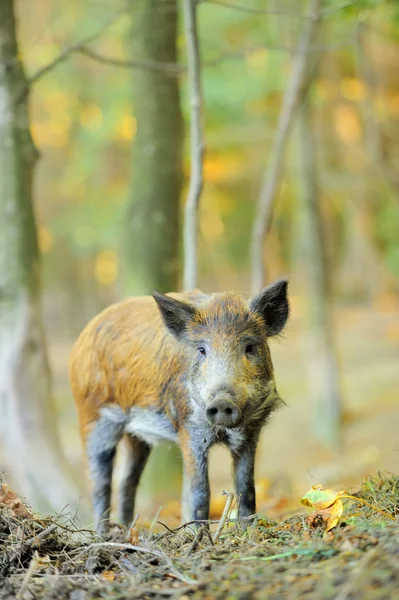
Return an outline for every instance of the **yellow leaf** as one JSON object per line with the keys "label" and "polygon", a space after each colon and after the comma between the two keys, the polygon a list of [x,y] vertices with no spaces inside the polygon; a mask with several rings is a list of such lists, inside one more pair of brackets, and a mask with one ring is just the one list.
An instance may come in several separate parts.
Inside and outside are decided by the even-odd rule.
{"label": "yellow leaf", "polygon": [[330,513],[329,520],[328,518],[326,530],[327,532],[333,528],[338,524],[339,519],[342,515],[343,511],[343,504],[341,500],[337,499],[335,503],[328,509]]}
{"label": "yellow leaf", "polygon": [[322,490],[322,484],[317,485],[312,487],[310,491],[305,494],[301,501],[302,504],[311,508],[324,509],[329,507],[341,497],[348,493],[344,491],[338,491],[330,489]]}
{"label": "yellow leaf", "polygon": [[310,515],[308,521],[309,526],[316,527],[321,522],[325,524],[325,531],[326,533],[332,529],[337,525],[339,520],[342,515],[343,511],[343,504],[341,500],[337,499],[332,505],[326,508],[321,509]]}
{"label": "yellow leaf", "polygon": [[102,578],[106,580],[111,582],[115,580],[115,573],[112,571],[104,571],[102,574]]}
{"label": "yellow leaf", "polygon": [[327,489],[323,490],[321,484],[314,486],[304,496],[301,500],[301,503],[306,506],[317,509],[315,513],[312,513],[309,517],[308,522],[310,526],[315,527],[321,522],[325,524],[326,532],[328,532],[336,526],[343,512],[343,504],[341,498],[343,497],[347,497],[347,492],[343,490],[339,491],[331,489]]}

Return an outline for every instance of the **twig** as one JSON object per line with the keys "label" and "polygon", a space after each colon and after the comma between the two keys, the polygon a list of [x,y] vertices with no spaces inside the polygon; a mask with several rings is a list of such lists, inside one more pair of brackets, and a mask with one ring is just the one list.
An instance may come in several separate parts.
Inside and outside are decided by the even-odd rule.
{"label": "twig", "polygon": [[[293,56],[297,55],[298,50],[297,46],[287,46],[272,44],[262,44],[244,49],[239,52],[228,52],[220,54],[217,58],[208,60],[201,62],[201,68],[217,67],[227,61],[244,59],[248,57],[251,53],[265,50],[270,51],[283,52]],[[307,56],[319,54],[332,51],[354,45],[354,40],[353,36],[348,36],[347,38],[343,38],[339,41],[328,44],[313,44],[308,46],[305,53]]]}
{"label": "twig", "polygon": [[[17,98],[16,103],[21,102],[25,95],[29,91],[30,87],[57,66],[68,59],[71,55],[79,53],[99,63],[119,68],[130,69],[148,70],[165,73],[172,77],[180,77],[187,74],[187,66],[183,64],[175,63],[140,61],[129,59],[122,59],[106,56],[88,47],[88,44],[94,41],[102,34],[106,26],[92,35],[61,50],[57,57],[39,69],[32,75],[28,78],[26,86]],[[206,68],[218,66],[228,60],[239,60],[247,57],[248,49],[240,53],[227,53],[222,55],[216,59],[205,61],[200,63],[201,67]],[[308,49],[307,54],[326,52],[337,49],[346,47],[351,43],[349,41],[330,44],[313,46]],[[295,48],[276,45],[263,45],[258,48],[274,51],[279,51],[294,54],[296,50]]]}
{"label": "twig", "polygon": [[162,506],[160,506],[157,511],[155,515],[153,520],[149,529],[149,532],[152,532],[154,528],[158,521],[159,516],[162,509]]}
{"label": "twig", "polygon": [[[291,11],[284,11],[276,9],[259,9],[248,7],[230,2],[227,2],[223,0],[198,0],[198,2],[205,4],[205,3],[212,4],[253,15],[269,15],[289,17],[300,19],[312,19],[314,15],[307,13],[300,14],[302,13]],[[347,8],[351,7],[359,2],[359,0],[352,0],[335,8],[327,9],[321,12],[321,16],[329,16]]]}
{"label": "twig", "polygon": [[204,534],[204,530],[207,528],[205,526],[201,526],[198,530],[191,544],[186,553],[186,556],[190,556],[197,547],[201,540]]}
{"label": "twig", "polygon": [[314,37],[320,22],[320,17],[319,13],[322,0],[309,0],[309,13],[315,17],[306,22],[298,43],[298,48],[294,61],[291,76],[284,94],[283,102],[273,143],[270,150],[269,159],[269,165],[264,176],[257,205],[251,240],[252,272],[252,292],[256,293],[263,287],[265,275],[264,270],[263,249],[265,237],[269,230],[273,215],[275,200],[283,166],[284,153],[289,135],[300,99],[300,94],[305,78],[307,63],[307,51]]}
{"label": "twig", "polygon": [[211,545],[214,546],[214,543],[210,532],[208,528],[206,527],[204,527],[203,530],[204,530],[204,534],[207,535],[208,539],[209,540]]}
{"label": "twig", "polygon": [[140,513],[137,513],[132,522],[129,528],[130,529],[135,527],[137,523],[140,516]]}
{"label": "twig", "polygon": [[205,149],[202,128],[202,101],[199,46],[197,30],[197,11],[196,0],[184,0],[184,14],[188,56],[188,76],[190,104],[191,170],[188,194],[185,207],[184,226],[183,236],[184,240],[184,263],[183,286],[186,291],[196,288],[197,272],[197,243],[198,229],[197,225],[199,204],[203,183],[203,160]]}
{"label": "twig", "polygon": [[[128,69],[151,70],[165,73],[173,77],[180,77],[187,74],[187,66],[183,64],[167,62],[147,62],[109,57],[99,53],[86,46],[75,48],[75,52],[78,52],[95,61],[105,65]],[[258,50],[265,50],[285,52],[293,55],[298,51],[296,47],[283,46],[268,44],[246,49],[240,52],[232,53],[225,53],[214,59],[207,60],[199,62],[202,68],[213,68],[219,66],[225,62],[231,60],[239,60],[247,57],[248,53]],[[315,54],[334,50],[346,47],[353,44],[353,38],[328,44],[311,45],[307,50],[307,54]]]}
{"label": "twig", "polygon": [[[169,533],[174,534],[183,529],[191,525],[202,524],[217,524],[221,522],[218,518],[214,520],[195,520],[189,521],[171,530],[165,523],[158,521],[158,523],[167,529],[167,532],[161,535],[158,539],[158,541]],[[229,519],[229,522],[233,523],[251,520],[259,516],[256,512],[254,514],[244,517],[237,517]]]}
{"label": "twig", "polygon": [[93,543],[86,546],[82,546],[73,551],[75,553],[81,553],[89,551],[92,549],[101,548],[112,548],[116,549],[129,551],[133,551],[141,553],[151,554],[160,558],[165,558],[165,555],[159,551],[147,548],[140,546],[133,545],[128,543],[108,542],[99,542],[97,543]]}
{"label": "twig", "polygon": [[367,506],[373,510],[394,521],[397,520],[392,515],[385,510],[382,510],[371,504],[361,498],[347,494],[343,495],[340,495],[339,498],[346,498],[351,499]]}
{"label": "twig", "polygon": [[88,36],[82,40],[65,48],[59,53],[57,57],[39,69],[27,79],[27,86],[20,94],[17,98],[16,103],[20,103],[28,92],[30,87],[38,80],[52,70],[58,65],[63,62],[72,54],[80,51],[88,44],[94,41],[102,35],[115,21],[120,16],[127,10],[125,8],[118,11],[99,29],[94,33]]}
{"label": "twig", "polygon": [[261,9],[253,8],[222,0],[199,0],[201,4],[211,4],[225,8],[231,9],[236,11],[254,15],[263,15],[286,16],[292,17],[300,19],[306,18],[306,15],[301,15],[300,13],[296,13],[287,11],[283,11],[276,9]]}
{"label": "twig", "polygon": [[48,518],[43,518],[45,519],[36,520],[38,519],[32,519],[33,521],[42,523],[47,522],[53,523],[54,524],[61,529],[70,533],[87,533],[95,536],[100,537],[96,532],[94,529],[89,529],[85,528],[81,529],[73,529],[66,527],[66,526],[56,522],[52,519]]}
{"label": "twig", "polygon": [[79,52],[91,59],[107,65],[124,68],[131,68],[165,72],[177,76],[187,71],[186,67],[177,63],[166,63],[145,61],[147,62],[131,60],[119,59],[105,56],[89,48],[85,45],[75,48],[74,52]]}
{"label": "twig", "polygon": [[338,12],[347,8],[349,8],[355,5],[360,1],[358,0],[353,0],[346,3],[340,5],[334,8],[334,7],[327,9],[321,11],[321,16],[324,17],[336,14]]}
{"label": "twig", "polygon": [[38,534],[32,538],[31,538],[25,542],[27,546],[31,546],[34,547],[44,539],[49,536],[52,532],[56,530],[58,526],[55,522],[48,527]]}
{"label": "twig", "polygon": [[225,525],[229,514],[234,497],[234,493],[228,492],[224,490],[223,495],[227,496],[225,505],[222,516],[219,523],[218,527],[213,537],[214,544],[218,540]]}

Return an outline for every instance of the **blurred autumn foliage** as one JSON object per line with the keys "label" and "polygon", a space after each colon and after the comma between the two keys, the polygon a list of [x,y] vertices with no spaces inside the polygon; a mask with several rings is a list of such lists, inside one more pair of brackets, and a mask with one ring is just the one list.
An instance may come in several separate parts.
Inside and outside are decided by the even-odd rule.
{"label": "blurred autumn foliage", "polygon": [[[311,92],[315,124],[320,141],[319,169],[324,217],[337,294],[377,296],[384,290],[395,290],[399,264],[398,236],[399,222],[399,198],[397,130],[399,126],[398,37],[397,8],[393,2],[358,2],[340,11],[338,0],[326,4],[331,13],[323,21],[322,41],[313,50],[319,60],[317,79]],[[33,84],[31,100],[32,132],[41,156],[36,185],[40,248],[44,256],[46,289],[55,291],[61,304],[80,314],[71,318],[75,332],[98,307],[119,296],[123,289],[120,238],[130,173],[129,157],[137,126],[129,95],[135,80],[136,70],[95,61],[77,51]],[[248,276],[248,241],[260,179],[268,159],[269,145],[290,66],[290,54],[300,22],[301,8],[285,2],[286,14],[268,14],[274,5],[260,0],[248,4],[255,14],[204,1],[199,12],[206,114],[207,155],[205,165],[206,185],[200,214],[201,260],[200,276],[202,285],[211,288],[246,287]],[[113,19],[118,7],[105,2],[63,3],[47,1],[34,8],[29,2],[19,2],[22,54],[31,75],[67,48],[109,25],[89,46],[100,55],[120,61],[130,60],[129,35],[135,36],[126,9]],[[268,250],[269,275],[289,270],[299,250],[294,243],[297,185],[294,169],[295,155],[290,152]],[[357,53],[364,52],[369,81],[362,80]],[[181,73],[182,107],[187,120],[186,77]],[[365,27],[362,49],[356,49],[359,22]],[[365,123],[364,104],[368,104],[374,123]],[[180,34],[179,45],[184,60],[184,37]],[[373,130],[373,140],[367,140],[368,129]],[[369,278],[361,276],[365,267]]]}

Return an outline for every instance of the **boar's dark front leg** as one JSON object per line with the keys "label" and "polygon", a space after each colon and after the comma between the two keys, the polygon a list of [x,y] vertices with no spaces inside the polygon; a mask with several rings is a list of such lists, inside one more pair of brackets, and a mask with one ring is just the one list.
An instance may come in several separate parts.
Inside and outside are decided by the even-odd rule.
{"label": "boar's dark front leg", "polygon": [[256,513],[256,501],[254,477],[254,469],[257,440],[249,439],[238,450],[232,452],[234,465],[235,486],[238,504],[238,513],[239,517],[247,517]]}
{"label": "boar's dark front leg", "polygon": [[209,516],[210,496],[210,490],[208,474],[208,448],[202,447],[194,441],[186,430],[180,434],[180,441],[183,458],[184,477],[183,482],[182,505],[182,519],[184,523],[191,520],[208,520]]}

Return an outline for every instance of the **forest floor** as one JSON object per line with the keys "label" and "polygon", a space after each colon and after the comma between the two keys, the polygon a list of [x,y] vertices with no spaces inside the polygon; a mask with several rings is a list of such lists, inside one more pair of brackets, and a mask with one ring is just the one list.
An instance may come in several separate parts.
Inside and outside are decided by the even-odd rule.
{"label": "forest floor", "polygon": [[246,529],[233,520],[225,521],[218,539],[214,540],[216,524],[211,524],[211,534],[203,525],[197,532],[190,523],[174,530],[158,522],[157,529],[134,527],[126,533],[116,526],[105,539],[87,530],[80,530],[73,518],[61,516],[54,520],[34,517],[22,502],[3,485],[3,502],[0,506],[0,575],[3,581],[0,587],[0,599],[32,600],[37,599],[87,600],[97,598],[112,600],[178,598],[182,600],[226,598],[230,600],[291,598],[348,600],[359,599],[394,599],[399,597],[399,476],[382,474],[364,481],[355,498],[344,500],[343,514],[332,531],[326,532],[326,512],[319,511],[313,516],[303,512],[274,522],[259,515]]}

